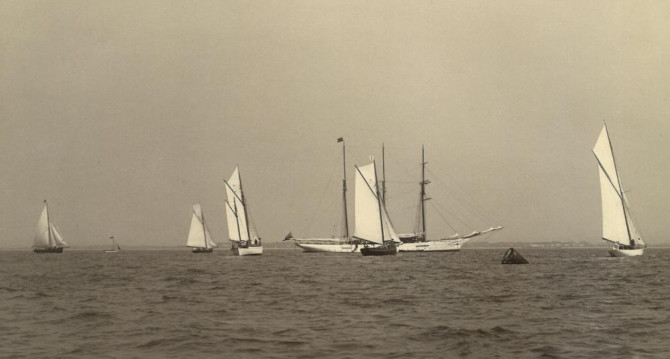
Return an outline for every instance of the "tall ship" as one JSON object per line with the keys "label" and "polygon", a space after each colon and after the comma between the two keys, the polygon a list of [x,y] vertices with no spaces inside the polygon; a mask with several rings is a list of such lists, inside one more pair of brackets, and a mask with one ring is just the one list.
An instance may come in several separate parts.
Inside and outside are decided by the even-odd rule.
{"label": "tall ship", "polygon": [[263,249],[261,239],[257,234],[255,228],[250,222],[250,218],[248,206],[245,198],[238,166],[237,166],[228,181],[224,180],[226,187],[227,198],[226,205],[226,213],[228,228],[229,240],[232,241],[232,249],[235,255],[245,256],[254,255],[262,255]]}
{"label": "tall ship", "polygon": [[50,220],[47,200],[44,200],[44,206],[37,225],[37,232],[34,239],[33,246],[33,252],[38,253],[62,253],[64,248],[70,247],[64,240],[60,232]]}
{"label": "tall ship", "polygon": [[426,180],[425,171],[426,170],[425,151],[422,145],[421,177],[420,188],[420,200],[418,208],[417,220],[418,224],[415,228],[419,228],[417,232],[408,234],[400,234],[399,238],[402,243],[399,247],[399,252],[458,252],[465,243],[478,236],[495,231],[503,229],[503,226],[490,227],[489,229],[478,231],[474,231],[466,235],[455,234],[447,237],[435,240],[431,240],[427,238],[426,231],[427,226],[426,221],[426,202],[431,199],[426,195],[426,186],[430,181]]}
{"label": "tall ship", "polygon": [[608,251],[612,257],[620,257],[639,256],[643,255],[646,246],[633,220],[630,209],[617,169],[612,146],[606,124],[602,129],[593,150],[598,164],[601,194],[602,218],[602,239],[612,244],[613,248]]}
{"label": "tall ship", "polygon": [[348,222],[347,197],[346,166],[346,149],[343,137],[339,137],[336,142],[342,143],[343,174],[342,185],[342,197],[343,219],[342,232],[339,238],[295,238],[290,232],[283,240],[293,240],[295,245],[303,249],[304,252],[326,252],[345,253],[360,252],[359,240],[350,237]]}
{"label": "tall ship", "polygon": [[213,240],[205,221],[204,215],[200,203],[192,206],[192,213],[190,226],[186,246],[192,248],[192,253],[212,253],[214,248],[217,246]]}
{"label": "tall ship", "polygon": [[372,162],[364,166],[356,166],[355,195],[355,227],[354,238],[362,240],[361,255],[368,256],[394,255],[398,252],[397,245],[400,241],[386,210],[378,184],[376,170],[376,164],[373,157]]}

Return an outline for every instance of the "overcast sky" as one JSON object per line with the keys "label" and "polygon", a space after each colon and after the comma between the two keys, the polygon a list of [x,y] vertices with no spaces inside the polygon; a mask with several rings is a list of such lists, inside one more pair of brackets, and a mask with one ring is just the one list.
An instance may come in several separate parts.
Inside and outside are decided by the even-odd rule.
{"label": "overcast sky", "polygon": [[30,248],[44,198],[49,201],[52,218],[72,247],[104,245],[112,234],[125,245],[185,245],[192,204],[200,202],[216,242],[227,242],[224,181],[238,164],[254,222],[264,241],[280,241],[289,230],[296,236],[327,236],[339,234],[341,183],[341,136],[346,139],[350,210],[353,217],[353,164],[365,165],[371,153],[380,159],[382,142],[386,144],[389,210],[398,232],[411,232],[418,192],[421,145],[426,145],[431,201],[429,223],[432,237],[502,225],[506,228],[489,239],[503,241],[585,240],[602,246],[599,180],[592,149],[605,119],[608,124],[621,176],[641,231],[650,247],[668,239],[670,161],[670,3],[657,1],[360,1],[4,1],[0,5],[0,248]]}

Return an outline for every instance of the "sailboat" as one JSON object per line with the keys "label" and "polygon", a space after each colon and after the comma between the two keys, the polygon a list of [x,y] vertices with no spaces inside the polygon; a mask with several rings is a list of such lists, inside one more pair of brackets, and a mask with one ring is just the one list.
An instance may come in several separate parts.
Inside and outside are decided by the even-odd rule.
{"label": "sailboat", "polygon": [[339,137],[336,142],[342,143],[343,170],[342,191],[343,213],[344,213],[343,222],[343,234],[338,238],[294,238],[291,232],[286,236],[284,240],[293,240],[296,246],[302,248],[304,252],[330,252],[343,253],[360,252],[359,240],[349,237],[347,202],[346,163],[346,155],[344,137]]}
{"label": "sailboat", "polygon": [[112,245],[111,249],[107,250],[104,251],[107,253],[115,253],[122,249],[121,248],[116,241],[114,236],[109,237],[112,241]]}
{"label": "sailboat", "polygon": [[229,240],[233,242],[232,249],[235,255],[245,256],[250,255],[261,255],[263,251],[261,239],[249,222],[249,213],[247,204],[245,199],[238,167],[237,166],[229,179],[224,181],[226,185],[227,198],[226,205],[226,214],[228,226]]}
{"label": "sailboat", "polygon": [[[374,158],[371,157],[372,163],[361,167],[355,166],[356,170],[355,189],[355,230],[354,237],[364,242],[360,253],[365,256],[396,255],[398,250],[396,244],[400,242],[395,230],[390,220],[387,212],[382,200],[378,185]],[[368,244],[374,242],[375,246]]]}
{"label": "sailboat", "polygon": [[44,206],[40,217],[38,221],[37,232],[34,239],[33,248],[33,252],[38,253],[62,253],[64,248],[70,247],[63,239],[61,234],[50,220],[47,201],[44,199]]}
{"label": "sailboat", "polygon": [[201,208],[200,203],[192,206],[192,216],[186,246],[192,248],[192,253],[212,253],[214,248],[217,247],[212,238],[208,228],[205,223],[204,215]]}
{"label": "sailboat", "polygon": [[605,123],[593,149],[594,154],[598,163],[600,181],[602,208],[602,239],[613,244],[613,248],[608,253],[613,257],[639,256],[643,255],[646,245],[642,239],[632,218],[625,193],[622,189],[621,181],[618,173],[611,143],[606,124]]}
{"label": "sailboat", "polygon": [[458,252],[464,244],[473,238],[484,234],[503,229],[503,226],[490,227],[489,229],[478,231],[474,231],[466,235],[455,234],[447,237],[435,240],[428,240],[426,234],[426,214],[425,203],[430,199],[426,194],[426,185],[431,182],[425,178],[425,166],[427,163],[425,160],[425,152],[422,145],[421,179],[420,186],[420,201],[418,218],[420,231],[418,233],[406,234],[400,234],[399,238],[402,243],[399,247],[399,252]]}

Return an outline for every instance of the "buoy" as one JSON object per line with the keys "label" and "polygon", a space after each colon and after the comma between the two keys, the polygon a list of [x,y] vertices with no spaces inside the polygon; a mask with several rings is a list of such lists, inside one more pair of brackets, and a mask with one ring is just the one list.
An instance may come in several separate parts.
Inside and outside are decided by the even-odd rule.
{"label": "buoy", "polygon": [[520,254],[512,248],[509,248],[505,253],[502,260],[501,264],[528,264],[529,262]]}

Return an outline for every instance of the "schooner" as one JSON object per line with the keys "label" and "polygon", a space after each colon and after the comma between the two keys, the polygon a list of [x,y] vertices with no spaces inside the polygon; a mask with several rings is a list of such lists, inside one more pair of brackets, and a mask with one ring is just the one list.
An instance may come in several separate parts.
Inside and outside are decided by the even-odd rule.
{"label": "schooner", "polygon": [[426,194],[426,186],[430,181],[426,180],[425,171],[426,164],[424,147],[422,146],[421,176],[420,189],[420,202],[418,210],[419,212],[417,217],[419,224],[419,229],[418,233],[406,234],[399,235],[400,241],[404,243],[398,247],[400,252],[456,252],[460,251],[461,246],[473,238],[484,234],[503,229],[503,226],[490,227],[489,229],[478,231],[474,231],[466,235],[455,234],[448,237],[435,240],[428,240],[426,234],[426,209],[425,203],[430,199]]}

